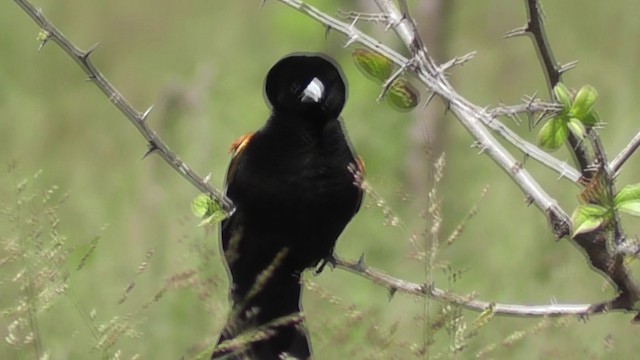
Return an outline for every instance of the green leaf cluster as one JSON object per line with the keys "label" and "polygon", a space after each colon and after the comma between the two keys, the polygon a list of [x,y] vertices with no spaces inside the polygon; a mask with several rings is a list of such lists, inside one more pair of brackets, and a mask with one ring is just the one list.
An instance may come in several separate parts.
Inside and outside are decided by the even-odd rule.
{"label": "green leaf cluster", "polygon": [[617,193],[613,200],[611,205],[606,206],[595,204],[584,204],[578,207],[572,214],[573,236],[583,233],[587,233],[595,230],[603,226],[608,225],[613,218],[615,211],[621,211],[640,218],[640,184],[626,185],[622,190]]}
{"label": "green leaf cluster", "polygon": [[598,96],[597,91],[592,86],[588,85],[584,86],[573,96],[567,87],[563,83],[558,83],[553,90],[555,99],[562,105],[562,110],[542,127],[538,135],[538,144],[543,148],[549,151],[555,151],[563,145],[571,131],[579,139],[584,139],[587,131],[587,127],[593,126],[599,122],[599,117],[597,113],[593,108]]}
{"label": "green leaf cluster", "polygon": [[[391,60],[384,56],[367,49],[360,48],[353,51],[352,55],[357,68],[368,78],[377,83],[382,84],[386,82],[392,75],[396,67]],[[402,111],[407,111],[416,107],[419,102],[419,92],[405,77],[399,77],[393,81],[389,87],[388,93],[386,97],[390,105],[395,108]]]}
{"label": "green leaf cluster", "polygon": [[213,225],[218,223],[225,219],[227,215],[223,209],[220,203],[214,200],[210,197],[204,194],[200,194],[192,201],[191,206],[192,213],[197,217],[203,219],[197,226]]}

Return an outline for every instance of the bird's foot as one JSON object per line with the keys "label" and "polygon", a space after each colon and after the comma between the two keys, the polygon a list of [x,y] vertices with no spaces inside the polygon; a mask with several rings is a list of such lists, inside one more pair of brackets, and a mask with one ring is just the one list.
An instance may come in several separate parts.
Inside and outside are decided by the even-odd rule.
{"label": "bird's foot", "polygon": [[323,259],[322,259],[320,263],[314,272],[314,275],[319,275],[324,269],[327,264],[329,264],[332,269],[335,268],[336,264],[336,260],[332,253]]}

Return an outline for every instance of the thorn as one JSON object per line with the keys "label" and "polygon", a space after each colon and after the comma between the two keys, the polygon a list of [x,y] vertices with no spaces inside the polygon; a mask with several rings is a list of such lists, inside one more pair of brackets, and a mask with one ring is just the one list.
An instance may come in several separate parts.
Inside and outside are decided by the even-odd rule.
{"label": "thorn", "polygon": [[82,56],[84,60],[88,59],[89,56],[99,47],[100,43],[101,42],[98,42],[94,44],[87,50],[86,50]]}
{"label": "thorn", "polygon": [[439,67],[438,72],[443,73],[454,66],[460,65],[464,65],[467,62],[473,59],[477,52],[476,51],[472,51],[460,57],[455,57],[447,62],[443,64]]}
{"label": "thorn", "polygon": [[584,323],[587,323],[589,319],[589,315],[587,314],[579,314],[577,317],[578,320]]}
{"label": "thorn", "polygon": [[529,110],[531,109],[531,107],[537,98],[537,91],[530,95],[532,96],[526,95],[521,99],[526,105]]}
{"label": "thorn", "polygon": [[324,37],[325,35],[325,40],[327,39],[332,29],[333,28],[329,25],[328,24],[325,28]]}
{"label": "thorn", "polygon": [[203,182],[206,183],[208,183],[210,180],[212,176],[211,172],[209,173],[203,178]]}
{"label": "thorn", "polygon": [[259,8],[262,9],[266,3],[266,0],[261,0],[260,3]]}
{"label": "thorn", "polygon": [[435,92],[431,91],[428,96],[423,108],[426,108],[430,103],[432,101],[436,94]]}
{"label": "thorn", "polygon": [[376,100],[378,103],[382,101],[388,92],[391,86],[395,80],[399,78],[406,69],[412,64],[414,59],[413,58],[411,59],[406,62],[395,72],[386,80],[382,87],[383,88],[380,94]]}
{"label": "thorn", "polygon": [[426,283],[422,284],[421,289],[424,294],[431,294],[433,290],[433,283],[428,283],[424,282]]}
{"label": "thorn", "polygon": [[472,143],[471,148],[475,148],[479,149],[478,153],[476,154],[480,155],[484,153],[484,152],[487,148],[481,141],[477,140]]}
{"label": "thorn", "polygon": [[518,172],[518,171],[522,170],[523,165],[521,163],[517,162],[511,167],[511,171],[514,173]]}
{"label": "thorn", "polygon": [[148,145],[149,148],[148,148],[147,152],[143,155],[142,159],[144,159],[146,158],[154,152],[158,150],[159,150],[159,148],[155,143],[155,142],[150,141]]}
{"label": "thorn", "polygon": [[394,287],[390,287],[388,290],[388,299],[390,302],[396,293],[398,289]]}
{"label": "thorn", "polygon": [[154,107],[154,105],[151,105],[142,115],[140,118],[141,121],[144,122],[146,121],[148,116]]}
{"label": "thorn", "polygon": [[356,267],[357,267],[359,271],[364,271],[366,268],[364,258],[364,253],[362,253],[357,262]]}
{"label": "thorn", "polygon": [[359,20],[360,14],[356,14],[356,15],[353,19],[352,23],[349,25],[349,29],[352,33],[353,31],[358,20]]}
{"label": "thorn", "polygon": [[524,35],[526,35],[528,31],[529,31],[527,26],[523,26],[509,31],[502,37],[505,38],[509,38],[516,37]]}
{"label": "thorn", "polygon": [[450,68],[454,66],[457,60],[458,59],[454,57],[439,67],[438,72],[443,73]]}
{"label": "thorn", "polygon": [[353,34],[349,36],[349,37],[343,46],[343,48],[347,48],[348,47],[354,43],[358,40],[358,35],[354,34]]}
{"label": "thorn", "polygon": [[608,123],[600,122],[598,123],[596,123],[593,127],[592,125],[591,130],[595,132],[595,133],[599,133],[598,129],[599,130],[604,130],[607,124]]}
{"label": "thorn", "polygon": [[448,113],[451,109],[451,103],[450,101],[446,101],[445,104],[444,114]]}
{"label": "thorn", "polygon": [[516,126],[520,126],[522,123],[522,119],[521,119],[519,114],[517,113],[511,113],[507,115],[514,123]]}
{"label": "thorn", "polygon": [[534,129],[540,122],[544,120],[546,116],[545,117],[546,113],[545,112],[541,112],[538,116],[534,121],[533,125]]}
{"label": "thorn", "polygon": [[338,8],[337,16],[341,18],[351,20],[357,17],[359,21],[373,22],[376,23],[387,22],[389,17],[387,14],[379,13],[367,13],[351,11],[345,11]]}
{"label": "thorn", "polygon": [[534,199],[531,195],[527,195],[525,198],[525,203],[527,207],[533,204],[534,203]]}
{"label": "thorn", "polygon": [[353,12],[351,11],[345,11],[341,9],[338,9],[337,12],[337,16],[341,18],[346,19],[350,18],[350,17]]}
{"label": "thorn", "polygon": [[462,65],[467,62],[473,59],[477,53],[478,52],[474,50],[458,58],[458,65]]}
{"label": "thorn", "polygon": [[596,163],[588,165],[585,169],[585,171],[593,173],[597,172],[600,168],[600,166]]}
{"label": "thorn", "polygon": [[397,27],[404,19],[404,17],[401,18],[395,21],[388,21],[391,19],[387,19],[388,23],[384,30],[384,32],[388,32],[389,29]]}
{"label": "thorn", "polygon": [[558,73],[561,74],[565,73],[565,72],[570,70],[576,66],[579,62],[580,61],[573,61],[559,66],[557,69]]}
{"label": "thorn", "polygon": [[566,176],[567,172],[566,167],[565,169],[566,163],[565,161],[562,166],[562,170],[559,175],[559,177],[555,180],[558,181],[562,179],[562,178]]}

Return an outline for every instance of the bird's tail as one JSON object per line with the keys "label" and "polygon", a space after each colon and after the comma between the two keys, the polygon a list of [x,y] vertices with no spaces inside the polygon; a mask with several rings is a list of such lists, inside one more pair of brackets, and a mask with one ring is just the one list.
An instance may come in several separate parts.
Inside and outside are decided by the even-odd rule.
{"label": "bird's tail", "polygon": [[[299,276],[286,271],[273,271],[267,279],[258,280],[252,285],[252,289],[244,289],[238,284],[232,284],[232,294],[233,308],[212,355],[211,359],[281,359],[284,355],[288,358],[305,359],[310,358],[310,349],[307,331],[304,324],[304,315],[301,310],[300,301],[301,287]],[[260,289],[255,289],[257,283]]]}

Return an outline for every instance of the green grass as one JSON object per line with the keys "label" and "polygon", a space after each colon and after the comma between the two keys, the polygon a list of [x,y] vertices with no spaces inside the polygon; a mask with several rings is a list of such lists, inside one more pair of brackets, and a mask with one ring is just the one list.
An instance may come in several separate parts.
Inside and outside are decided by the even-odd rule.
{"label": "green grass", "polygon": [[[0,265],[0,359],[36,359],[34,344],[10,345],[5,339],[15,318],[36,319],[41,348],[53,359],[106,358],[176,359],[193,357],[213,344],[228,312],[226,275],[218,250],[217,232],[199,228],[188,207],[197,191],[155,156],[140,160],[147,147],[141,136],[53,43],[36,53],[38,28],[12,2],[3,2],[0,11],[0,107],[0,163],[17,163],[12,171],[0,171],[0,206],[4,215],[23,210],[20,220],[1,217],[0,240],[21,239],[16,263]],[[424,263],[407,259],[413,251],[408,238],[430,227],[420,215],[425,200],[411,197],[405,164],[412,113],[400,113],[374,101],[380,89],[357,72],[337,33],[325,37],[322,27],[272,0],[260,9],[257,1],[196,1],[158,5],[155,1],[40,1],[35,4],[71,39],[82,48],[101,42],[92,59],[138,110],[156,104],[149,123],[182,158],[201,175],[211,172],[214,185],[220,187],[228,159],[227,147],[237,136],[260,127],[268,113],[262,94],[263,77],[273,63],[290,51],[326,51],[339,60],[348,76],[350,93],[344,116],[351,140],[367,163],[367,179],[403,222],[401,227],[385,226],[383,212],[370,198],[338,242],[337,253],[354,259],[364,252],[368,264],[413,281],[425,280]],[[476,292],[482,299],[509,303],[595,302],[608,298],[613,292],[603,289],[603,279],[588,269],[583,256],[566,241],[554,241],[539,210],[526,206],[520,190],[485,156],[475,156],[471,138],[451,116],[442,116],[441,136],[447,163],[440,193],[444,220],[441,233],[445,239],[477,201],[484,186],[490,185],[477,214],[454,244],[441,250],[438,258],[463,276],[450,284],[448,272],[433,272],[437,285],[463,293]],[[551,44],[559,61],[581,60],[579,67],[566,75],[568,86],[594,85],[601,96],[596,107],[609,126],[600,132],[613,157],[637,131],[638,60],[640,28],[635,16],[640,5],[631,0],[611,4],[544,1]],[[304,302],[316,358],[411,359],[423,342],[424,300],[398,294],[390,301],[384,288],[336,269],[308,279]],[[495,317],[471,336],[475,314],[430,303],[430,319],[447,310],[443,328],[432,333],[431,357],[473,358],[477,352],[488,349],[487,358],[541,359],[552,358],[630,358],[635,354],[640,330],[627,314],[611,314],[584,320],[549,320]],[[503,33],[525,23],[523,2],[502,0],[487,2],[454,2],[446,27],[446,47],[450,57],[478,50],[475,60],[450,72],[462,95],[481,105],[517,102],[525,94],[547,94],[535,53],[528,38],[502,40]],[[43,228],[43,250],[62,241],[55,268],[61,274],[68,273],[67,290],[32,308],[35,313],[7,314],[25,294],[16,276],[23,268],[36,279],[43,279],[36,270],[51,266],[27,239],[36,228]],[[556,175],[529,161],[528,167],[569,212],[576,204],[576,188],[555,180]],[[619,178],[619,184],[637,182],[638,166],[634,156]],[[630,235],[638,233],[637,221],[622,218]],[[519,133],[534,141],[526,126],[511,125]],[[45,190],[57,187],[50,202],[42,204]],[[17,202],[31,196],[32,208],[20,208]],[[7,246],[0,247],[0,260],[13,254]],[[332,12],[338,2],[322,2],[322,8]],[[16,194],[16,185],[29,178],[25,190]],[[450,352],[462,339],[466,347],[459,353]],[[124,302],[118,303],[130,283],[134,283]],[[83,269],[75,270],[91,249]],[[42,280],[42,290],[56,283]],[[555,155],[570,160],[563,149]],[[117,340],[108,348],[103,340]],[[53,227],[50,214],[60,221]]]}

